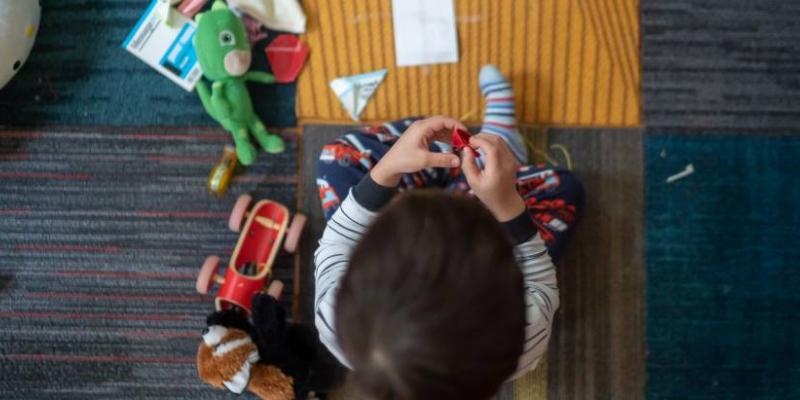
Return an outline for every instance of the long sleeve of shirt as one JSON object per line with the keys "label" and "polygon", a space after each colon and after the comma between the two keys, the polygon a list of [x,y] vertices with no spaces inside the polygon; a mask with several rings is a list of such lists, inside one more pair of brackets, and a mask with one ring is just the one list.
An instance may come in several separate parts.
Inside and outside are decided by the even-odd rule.
{"label": "long sleeve of shirt", "polygon": [[314,302],[315,322],[321,341],[342,364],[350,367],[337,342],[335,330],[335,300],[340,282],[346,271],[352,251],[372,220],[376,217],[378,210],[391,199],[396,190],[378,185],[367,175],[359,184],[353,187],[336,212],[332,215],[327,224],[314,255],[315,298]]}
{"label": "long sleeve of shirt", "polygon": [[[393,189],[381,187],[366,177],[358,186],[354,187],[328,222],[314,256],[315,269],[314,274],[316,287],[314,308],[316,325],[322,343],[346,366],[350,366],[337,342],[335,327],[335,299],[340,282],[346,271],[352,251],[382,205],[386,203],[394,193]],[[512,379],[535,367],[547,348],[551,331],[553,316],[559,304],[555,269],[545,245],[526,212],[516,219],[504,224],[516,242],[515,256],[523,274],[526,306],[526,330],[524,352],[519,361],[517,372]]]}
{"label": "long sleeve of shirt", "polygon": [[[515,245],[515,257],[523,275],[523,281],[525,292],[526,314],[526,322],[524,352],[520,358],[516,374],[512,375],[512,380],[537,366],[539,361],[547,350],[552,328],[552,321],[559,304],[559,294],[557,283],[555,267],[551,260],[544,242],[537,231],[530,239]],[[525,217],[529,218],[526,212]]]}

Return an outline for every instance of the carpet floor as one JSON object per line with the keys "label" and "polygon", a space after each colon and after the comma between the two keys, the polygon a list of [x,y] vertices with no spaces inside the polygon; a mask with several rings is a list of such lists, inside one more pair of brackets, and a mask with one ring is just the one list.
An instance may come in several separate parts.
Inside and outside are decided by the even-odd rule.
{"label": "carpet floor", "polygon": [[800,3],[775,0],[758,1],[740,0],[683,0],[679,1],[641,0],[642,48],[642,89],[645,125],[660,129],[693,127],[715,131],[731,128],[740,132],[746,127],[757,134],[769,130],[792,130],[800,124],[800,29],[796,22],[800,14]]}
{"label": "carpet floor", "polygon": [[[297,180],[295,131],[281,131],[289,146],[282,155],[261,155],[258,161],[235,179],[230,193],[218,200],[206,192],[205,179],[230,135],[218,129],[148,129],[61,129],[0,131],[0,345],[0,396],[7,399],[98,398],[218,398],[222,393],[210,389],[197,378],[194,359],[205,317],[213,309],[212,298],[194,292],[194,280],[205,255],[218,254],[225,263],[239,236],[227,230],[227,216],[237,194],[247,192],[276,200],[294,209]],[[291,302],[295,258],[284,254],[276,260],[275,276],[288,284],[284,299]]]}
{"label": "carpet floor", "polygon": [[[644,123],[644,129],[554,129],[549,141],[567,145],[573,152],[576,173],[586,184],[589,208],[561,270],[562,304],[548,365],[548,398],[678,399],[739,398],[783,399],[800,397],[797,336],[800,331],[797,260],[800,144],[796,136],[775,136],[800,127],[800,80],[797,73],[800,7],[793,2],[729,0],[640,0],[641,54],[634,1],[525,2],[531,18],[502,5],[458,0],[459,28],[466,69],[488,60],[521,72],[530,60],[499,57],[504,50],[483,44],[508,40],[511,49],[525,47],[519,37],[533,37],[545,43],[531,75],[513,74],[512,80],[523,85],[521,111],[526,121],[594,126]],[[119,47],[147,3],[143,0],[43,0],[42,21],[34,51],[15,79],[0,92],[0,308],[0,397],[15,399],[77,398],[217,398],[223,394],[206,388],[196,377],[193,359],[204,317],[211,309],[211,299],[193,293],[193,277],[206,254],[229,255],[237,235],[226,230],[227,213],[237,194],[246,192],[280,201],[292,208],[297,204],[312,216],[299,271],[303,293],[295,294],[303,317],[310,309],[308,254],[322,226],[312,181],[298,181],[316,155],[292,130],[282,132],[291,145],[283,155],[262,158],[237,179],[230,194],[218,200],[205,193],[206,174],[229,139],[203,111],[198,100]],[[308,35],[332,55],[323,68],[312,51],[308,73],[316,86],[300,87],[302,116],[316,116],[321,109],[342,116],[326,85],[331,76],[390,66],[389,48],[373,40],[368,50],[350,38],[392,33],[380,22],[390,11],[386,0],[377,5],[347,0],[338,20],[329,12],[310,15],[310,25],[325,18],[327,25]],[[469,71],[447,74],[447,65],[424,69],[393,70],[365,113],[365,118],[428,112],[464,114],[480,102]],[[251,86],[255,106],[267,126],[295,126],[295,85]],[[457,87],[472,88],[457,106],[416,94],[428,88],[451,92]],[[276,266],[278,277],[291,282],[294,259],[281,255]],[[507,385],[499,395],[501,399],[541,396]],[[692,163],[696,172],[670,184],[664,179]],[[254,68],[266,68],[262,51],[255,47]],[[513,32],[529,24],[536,32],[520,36]],[[494,30],[488,27],[506,18],[515,21]],[[415,89],[407,96],[397,95],[404,86]],[[734,132],[732,136],[710,135],[706,132]]]}
{"label": "carpet floor", "polygon": [[[647,291],[647,394],[649,399],[787,399],[800,397],[800,368],[797,361],[800,356],[800,271],[796,260],[800,257],[800,150],[800,136],[774,136],[662,135],[652,134],[646,139]],[[693,165],[694,173],[671,183],[665,180],[689,164]]]}

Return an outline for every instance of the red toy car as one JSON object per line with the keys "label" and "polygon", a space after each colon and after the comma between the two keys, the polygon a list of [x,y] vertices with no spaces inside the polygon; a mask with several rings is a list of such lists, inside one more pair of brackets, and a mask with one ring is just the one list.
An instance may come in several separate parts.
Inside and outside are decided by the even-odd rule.
{"label": "red toy car", "polygon": [[273,263],[282,241],[284,250],[290,253],[294,252],[297,248],[306,217],[298,212],[289,226],[289,213],[287,208],[281,204],[270,200],[260,200],[251,209],[252,197],[248,195],[242,195],[237,199],[229,219],[229,228],[235,232],[242,231],[232,255],[224,276],[217,275],[220,259],[216,256],[209,256],[203,264],[196,282],[197,292],[207,295],[214,281],[220,285],[215,302],[215,307],[217,311],[238,307],[249,314],[251,310],[251,300],[254,294],[264,289],[270,277]]}

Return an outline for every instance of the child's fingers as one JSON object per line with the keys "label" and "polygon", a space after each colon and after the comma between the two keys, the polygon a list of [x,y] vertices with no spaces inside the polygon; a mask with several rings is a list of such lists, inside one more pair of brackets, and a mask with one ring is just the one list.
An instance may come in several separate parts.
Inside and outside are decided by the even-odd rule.
{"label": "child's fingers", "polygon": [[483,160],[484,160],[486,166],[486,170],[492,170],[497,164],[499,160],[500,148],[495,139],[502,141],[502,140],[493,135],[478,134],[471,137],[469,144],[472,146],[477,147],[483,152],[484,156]]}
{"label": "child's fingers", "polygon": [[432,153],[428,153],[427,160],[427,167],[453,168],[458,167],[461,161],[456,155],[449,153],[434,153],[430,152]]}
{"label": "child's fingers", "polygon": [[482,149],[487,153],[493,153],[492,158],[507,160],[511,161],[515,164],[519,164],[508,145],[503,139],[496,135],[483,133],[481,133],[470,137],[470,144],[474,145]]}
{"label": "child's fingers", "polygon": [[482,133],[480,133],[470,137],[470,144],[480,148],[484,148],[485,147],[495,149],[499,148],[502,143],[502,139],[495,135]]}
{"label": "child's fingers", "polygon": [[452,141],[450,132],[456,127],[464,129],[463,124],[457,120],[449,117],[441,116],[435,116],[423,120],[417,121],[411,125],[419,124],[418,128],[424,137],[448,143]]}
{"label": "child's fingers", "polygon": [[433,116],[421,121],[424,125],[425,124],[435,131],[444,130],[444,129],[451,130],[456,127],[461,129],[466,130],[463,124],[458,120],[450,117],[444,116],[438,115],[440,116]]}
{"label": "child's fingers", "polygon": [[466,148],[462,151],[462,155],[461,166],[462,170],[470,186],[474,186],[473,183],[477,182],[480,176],[481,172],[478,166],[477,167],[475,152],[470,148]]}

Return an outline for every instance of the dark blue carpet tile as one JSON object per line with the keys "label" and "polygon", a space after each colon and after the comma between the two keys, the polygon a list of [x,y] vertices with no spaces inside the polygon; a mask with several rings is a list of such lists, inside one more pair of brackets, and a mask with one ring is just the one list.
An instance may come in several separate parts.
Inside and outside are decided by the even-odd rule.
{"label": "dark blue carpet tile", "polygon": [[[23,126],[58,125],[111,125],[115,126],[196,125],[215,126],[215,122],[206,115],[196,94],[187,92],[136,58],[121,47],[122,42],[148,4],[147,0],[42,0],[43,10],[40,29],[32,54],[17,76],[0,93],[0,125]],[[295,84],[267,85],[253,84],[250,89],[257,112],[267,126],[289,127],[295,125]],[[254,69],[267,70],[267,63],[263,48],[275,35],[271,34],[267,40],[254,47]]]}
{"label": "dark blue carpet tile", "polygon": [[[647,308],[647,394],[650,399],[800,399],[800,243],[800,136],[771,136],[663,135],[653,134],[646,137]],[[672,183],[664,182],[667,177],[684,169],[691,162],[696,173]]]}
{"label": "dark blue carpet tile", "polygon": [[[220,398],[224,393],[210,389],[197,379],[194,359],[206,315],[213,310],[212,297],[196,294],[193,281],[206,255],[217,254],[226,262],[239,236],[227,229],[227,215],[238,194],[249,191],[256,198],[272,198],[294,209],[296,202],[297,141],[294,131],[281,132],[288,140],[287,151],[279,155],[261,154],[258,162],[237,177],[230,193],[219,200],[205,192],[206,176],[230,136],[219,129],[160,129],[0,131],[0,378],[0,399],[100,398]],[[292,299],[293,256],[281,253],[274,268],[275,276],[287,283],[284,300]]]}
{"label": "dark blue carpet tile", "polygon": [[786,131],[800,125],[800,23],[800,2],[779,0],[641,0],[643,91],[644,122],[646,126],[664,128],[670,127],[731,128],[735,130],[752,129],[762,132],[764,128]]}

